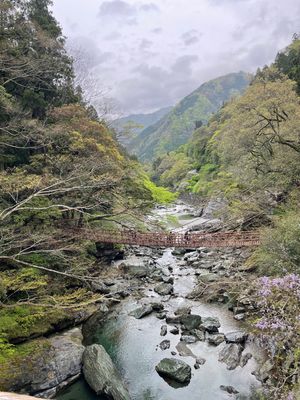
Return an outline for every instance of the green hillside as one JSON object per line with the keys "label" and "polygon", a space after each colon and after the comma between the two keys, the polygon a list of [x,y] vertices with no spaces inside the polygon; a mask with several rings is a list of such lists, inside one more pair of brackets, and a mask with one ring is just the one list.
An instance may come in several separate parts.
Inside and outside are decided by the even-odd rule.
{"label": "green hillside", "polygon": [[129,142],[134,138],[132,137],[141,133],[145,129],[157,122],[172,110],[172,107],[164,107],[154,112],[145,114],[133,114],[114,120],[112,126],[116,130],[120,143],[126,147],[127,147]]}
{"label": "green hillside", "polygon": [[173,150],[177,148],[188,141],[192,134],[197,123],[205,123],[213,113],[214,113],[231,97],[244,91],[249,83],[250,75],[243,72],[227,74],[226,75],[205,83],[178,103],[169,113],[155,124],[145,129],[136,137],[129,142],[126,147],[132,153],[137,155],[140,160],[145,161],[151,161],[160,155]]}

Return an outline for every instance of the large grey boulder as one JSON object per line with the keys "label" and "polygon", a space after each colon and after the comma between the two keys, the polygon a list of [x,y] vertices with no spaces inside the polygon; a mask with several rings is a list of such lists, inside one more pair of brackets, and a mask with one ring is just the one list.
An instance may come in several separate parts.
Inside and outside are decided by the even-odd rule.
{"label": "large grey boulder", "polygon": [[81,364],[84,347],[82,344],[82,336],[80,328],[75,328],[62,334],[54,336],[48,339],[39,339],[31,343],[35,346],[35,352],[29,357],[20,360],[19,364],[13,364],[11,369],[6,372],[10,374],[9,379],[13,379],[11,384],[4,382],[3,388],[7,389],[14,392],[25,391],[29,394],[34,394],[38,397],[47,398],[55,396],[58,391],[78,378],[81,372]]}
{"label": "large grey boulder", "polygon": [[162,283],[154,287],[154,291],[159,294],[163,296],[168,295],[173,293],[173,285],[171,284],[166,283]]}
{"label": "large grey boulder", "polygon": [[242,331],[237,331],[233,332],[230,332],[225,334],[225,338],[227,343],[245,343],[248,337],[248,335],[246,332]]}
{"label": "large grey boulder", "polygon": [[140,319],[152,313],[153,309],[152,305],[150,304],[148,305],[143,305],[130,312],[129,316],[130,315],[133,316],[137,319]]}
{"label": "large grey boulder", "polygon": [[219,354],[219,361],[227,364],[227,368],[228,370],[232,370],[236,368],[240,363],[241,356],[243,349],[243,348],[240,344],[232,343],[228,343],[230,344],[226,344]]}
{"label": "large grey boulder", "polygon": [[132,258],[132,259],[125,260],[119,267],[122,271],[130,277],[137,278],[143,278],[149,275],[150,271],[150,270],[149,266],[145,264],[146,262],[145,260],[141,260]]}
{"label": "large grey boulder", "polygon": [[166,359],[161,360],[159,364],[158,364],[155,369],[161,376],[169,378],[177,382],[182,383],[189,383],[191,378],[191,368],[189,365],[184,362],[180,360],[168,358],[164,358]]}
{"label": "large grey boulder", "polygon": [[130,400],[129,394],[122,382],[118,372],[110,357],[103,346],[96,344],[86,347],[83,356],[83,372],[85,379],[91,388],[99,395],[103,394],[109,396],[114,400]]}
{"label": "large grey boulder", "polygon": [[180,321],[184,326],[186,330],[191,331],[191,330],[199,328],[202,322],[201,316],[192,314],[188,314],[180,317]]}
{"label": "large grey boulder", "polygon": [[224,334],[218,333],[216,334],[207,334],[206,338],[209,344],[216,346],[220,345],[225,339]]}
{"label": "large grey boulder", "polygon": [[219,329],[221,325],[219,319],[217,318],[209,317],[205,317],[207,318],[202,318],[201,328],[202,326],[202,328],[210,333],[217,333],[218,331],[218,327]]}

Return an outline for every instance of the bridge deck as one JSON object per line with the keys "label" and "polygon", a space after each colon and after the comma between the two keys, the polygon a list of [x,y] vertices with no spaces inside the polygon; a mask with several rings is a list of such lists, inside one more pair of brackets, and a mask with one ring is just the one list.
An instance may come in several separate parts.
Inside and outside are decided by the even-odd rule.
{"label": "bridge deck", "polygon": [[260,245],[260,238],[258,232],[220,232],[214,233],[192,232],[187,234],[181,233],[167,233],[163,232],[149,233],[144,233],[127,230],[120,231],[102,230],[87,228],[77,228],[72,230],[72,234],[80,237],[86,239],[104,243],[120,244],[124,244],[151,247],[177,247],[182,248],[217,247],[248,247]]}

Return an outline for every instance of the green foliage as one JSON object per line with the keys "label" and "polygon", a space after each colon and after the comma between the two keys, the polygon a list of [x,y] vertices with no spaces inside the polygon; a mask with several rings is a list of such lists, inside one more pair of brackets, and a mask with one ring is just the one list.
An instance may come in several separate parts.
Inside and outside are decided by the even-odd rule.
{"label": "green foliage", "polygon": [[300,40],[298,35],[295,35],[294,39],[291,45],[287,47],[287,48],[284,52],[280,52],[277,56],[275,62],[275,66],[282,72],[297,83],[297,91],[300,95]]}
{"label": "green foliage", "polygon": [[287,210],[280,216],[273,217],[274,227],[264,229],[262,233],[263,240],[262,244],[254,253],[247,262],[250,265],[258,265],[261,274],[276,275],[283,275],[288,272],[292,272],[300,274],[300,215],[298,210]]}
{"label": "green foliage", "polygon": [[172,193],[166,189],[167,188],[157,186],[146,176],[145,175],[144,181],[144,185],[151,193],[153,200],[158,203],[165,204],[173,202],[176,198],[178,196],[174,193]]}

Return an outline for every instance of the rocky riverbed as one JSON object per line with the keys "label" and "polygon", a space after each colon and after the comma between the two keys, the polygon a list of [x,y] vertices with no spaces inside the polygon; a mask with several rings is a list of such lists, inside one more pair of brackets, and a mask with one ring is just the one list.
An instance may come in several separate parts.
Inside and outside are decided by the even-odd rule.
{"label": "rocky riverbed", "polygon": [[[252,389],[261,385],[253,374],[263,362],[263,355],[252,336],[247,333],[247,328],[243,322],[249,306],[242,299],[228,306],[229,295],[226,291],[230,282],[250,275],[243,268],[243,264],[248,254],[240,249],[211,250],[207,249],[188,250],[133,248],[126,249],[125,259],[113,264],[112,277],[108,280],[110,296],[122,302],[114,305],[108,314],[100,313],[93,316],[83,327],[85,345],[98,344],[104,346],[114,362],[123,382],[133,400],[152,399],[176,400],[185,397],[190,400],[209,399],[246,399]],[[199,228],[199,224],[208,222],[204,219],[191,214],[194,210],[182,204],[169,209],[160,208],[157,213],[160,217],[164,215],[175,215],[181,226],[175,229],[184,229],[184,226]],[[67,400],[83,398],[93,399],[94,397],[82,379],[58,396],[57,400]],[[211,303],[203,300],[204,295]]]}
{"label": "rocky riverbed", "polygon": [[[263,353],[243,322],[252,305],[248,297],[240,297],[232,301],[230,290],[234,282],[251,279],[251,272],[243,265],[248,253],[240,249],[220,249],[214,250],[202,248],[196,250],[154,249],[129,247],[125,250],[124,259],[113,263],[104,279],[94,282],[95,289],[107,296],[107,301],[82,327],[83,343],[80,328],[49,339],[48,360],[42,359],[32,373],[24,373],[24,392],[59,400],[106,399],[107,394],[115,399],[150,400],[178,400],[184,397],[190,400],[209,399],[247,399],[252,389],[258,386],[268,372]],[[165,219],[165,225],[172,224],[174,229],[198,229],[207,224],[215,225],[221,222],[203,218],[203,213],[183,204],[167,208],[159,208],[149,219]],[[82,370],[82,360],[84,376],[78,380]],[[67,384],[67,389],[61,390]]]}

